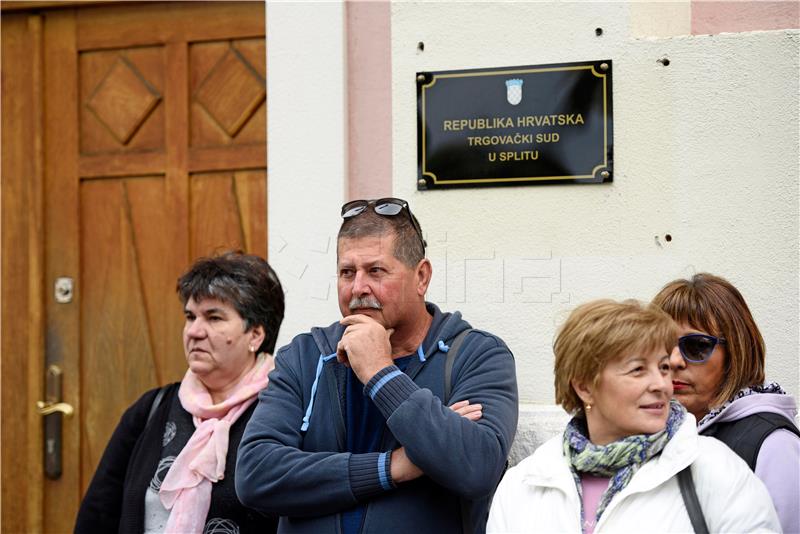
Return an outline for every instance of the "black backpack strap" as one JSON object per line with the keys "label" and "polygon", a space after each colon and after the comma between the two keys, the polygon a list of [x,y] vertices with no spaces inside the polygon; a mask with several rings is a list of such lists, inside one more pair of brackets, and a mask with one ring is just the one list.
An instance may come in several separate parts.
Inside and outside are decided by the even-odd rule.
{"label": "black backpack strap", "polygon": [[[450,400],[452,388],[452,373],[455,361],[462,345],[465,339],[474,329],[470,328],[460,332],[453,340],[450,344],[446,356],[444,374],[444,400],[443,404],[447,406]],[[475,521],[481,521],[485,524],[487,517],[475,519],[473,511],[474,511],[472,502],[463,498],[459,498],[459,505],[461,513],[462,534],[475,534]],[[508,461],[506,461],[505,467],[503,475],[508,467]]]}
{"label": "black backpack strap", "polygon": [[696,534],[708,534],[709,532],[697,495],[691,471],[691,464],[678,473],[677,477],[681,494],[692,525],[693,529]]}
{"label": "black backpack strap", "polygon": [[158,391],[152,403],[150,408],[145,426],[150,422],[157,410],[161,403],[166,392],[170,385],[166,385],[161,387]]}
{"label": "black backpack strap", "polygon": [[800,437],[800,432],[790,419],[778,414],[767,412],[753,414],[738,420],[713,424],[700,434],[713,437],[724,443],[744,460],[754,472],[759,453],[764,440],[775,431],[781,429],[787,430]]}
{"label": "black backpack strap", "polygon": [[450,399],[452,387],[452,371],[456,357],[465,338],[474,329],[466,329],[461,332],[455,337],[450,345],[446,355],[444,374],[444,404],[447,405]]}

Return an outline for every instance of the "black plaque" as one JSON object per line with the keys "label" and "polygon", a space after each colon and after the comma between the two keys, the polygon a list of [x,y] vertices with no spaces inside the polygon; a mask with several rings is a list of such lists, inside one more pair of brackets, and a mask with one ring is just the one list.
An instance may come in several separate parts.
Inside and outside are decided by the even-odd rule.
{"label": "black plaque", "polygon": [[601,183],[613,180],[612,93],[612,60],[597,61],[531,66],[417,73],[418,147],[418,189],[564,183]]}

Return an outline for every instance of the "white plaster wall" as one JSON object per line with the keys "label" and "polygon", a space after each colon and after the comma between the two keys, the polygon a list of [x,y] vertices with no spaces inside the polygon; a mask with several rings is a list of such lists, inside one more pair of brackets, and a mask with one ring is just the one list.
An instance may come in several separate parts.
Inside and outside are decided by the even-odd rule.
{"label": "white plaster wall", "polygon": [[[641,39],[654,24],[646,19],[658,11],[624,3],[396,3],[392,6],[393,118],[393,194],[409,199],[427,234],[435,276],[429,298],[447,309],[460,309],[472,324],[500,334],[515,353],[522,403],[553,403],[552,342],[556,328],[576,304],[599,297],[650,299],[665,282],[703,270],[727,277],[743,292],[767,341],[767,378],[778,380],[794,396],[800,392],[798,332],[798,57],[799,31],[783,31]],[[614,136],[615,175],[613,184],[540,186],[417,192],[415,72],[552,63],[612,58],[613,62]],[[686,10],[674,9],[670,28],[689,32]],[[672,61],[667,68],[655,61],[664,56]],[[522,419],[532,417],[530,407],[523,406]]]}
{"label": "white plaster wall", "polygon": [[279,275],[286,293],[286,315],[278,338],[278,347],[289,342],[291,338],[315,325],[329,324],[339,316],[335,288],[335,234],[339,224],[339,207],[345,198],[347,140],[344,17],[344,8],[341,2],[267,2],[268,204],[269,261]]}

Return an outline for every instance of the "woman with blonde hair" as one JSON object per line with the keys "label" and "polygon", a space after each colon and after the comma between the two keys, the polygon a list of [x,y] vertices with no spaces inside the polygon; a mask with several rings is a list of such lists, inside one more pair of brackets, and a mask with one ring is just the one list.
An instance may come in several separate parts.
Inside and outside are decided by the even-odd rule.
{"label": "woman with blonde hair", "polygon": [[699,273],[688,279],[678,279],[667,284],[654,298],[653,303],[665,311],[679,324],[681,336],[671,358],[674,395],[698,421],[698,433],[719,439],[745,460],[749,466],[764,483],[772,498],[784,532],[800,533],[800,432],[793,422],[798,412],[795,400],[775,382],[765,382],[765,342],[741,293],[726,279],[707,273]]}
{"label": "woman with blonde hair", "polygon": [[487,532],[574,532],[637,531],[660,532],[780,532],[779,522],[764,486],[728,448],[716,440],[697,436],[694,418],[678,403],[672,400],[670,353],[678,338],[678,327],[662,310],[630,301],[599,300],[583,304],[573,311],[560,330],[554,343],[556,401],[574,415],[563,434],[551,439],[506,474],[494,495]]}

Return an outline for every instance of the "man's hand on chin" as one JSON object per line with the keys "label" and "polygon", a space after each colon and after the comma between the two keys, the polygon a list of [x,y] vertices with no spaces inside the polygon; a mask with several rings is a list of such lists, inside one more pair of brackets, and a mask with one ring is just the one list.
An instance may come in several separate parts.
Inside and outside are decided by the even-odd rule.
{"label": "man's hand on chin", "polygon": [[368,316],[360,314],[345,316],[339,323],[347,327],[337,346],[337,357],[338,361],[352,368],[358,379],[365,384],[380,370],[392,364],[390,337],[394,331],[393,329],[385,329],[380,323]]}

